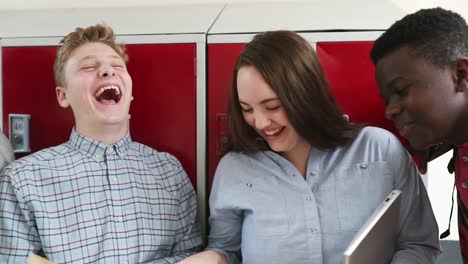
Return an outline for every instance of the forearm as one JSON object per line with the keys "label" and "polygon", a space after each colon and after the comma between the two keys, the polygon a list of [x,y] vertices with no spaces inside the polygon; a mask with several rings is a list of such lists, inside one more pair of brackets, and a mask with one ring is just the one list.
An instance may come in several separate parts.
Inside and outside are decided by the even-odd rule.
{"label": "forearm", "polygon": [[183,252],[185,253],[176,254],[169,257],[164,258],[156,260],[149,263],[156,264],[170,264],[179,263],[179,261],[183,260],[192,255],[193,254],[197,253],[195,252]]}
{"label": "forearm", "polygon": [[228,264],[228,261],[225,255],[213,250],[207,250],[200,253],[191,256],[177,263],[182,264]]}
{"label": "forearm", "polygon": [[32,254],[28,257],[27,262],[29,264],[55,264],[47,259],[35,254]]}

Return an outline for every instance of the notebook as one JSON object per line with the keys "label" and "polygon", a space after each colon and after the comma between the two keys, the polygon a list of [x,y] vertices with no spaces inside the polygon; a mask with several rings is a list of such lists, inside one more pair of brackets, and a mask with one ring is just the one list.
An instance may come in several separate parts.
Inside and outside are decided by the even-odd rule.
{"label": "notebook", "polygon": [[361,228],[350,243],[344,253],[344,264],[365,264],[386,263],[390,262],[394,253],[397,233],[400,208],[401,191],[397,190],[393,190],[382,202]]}

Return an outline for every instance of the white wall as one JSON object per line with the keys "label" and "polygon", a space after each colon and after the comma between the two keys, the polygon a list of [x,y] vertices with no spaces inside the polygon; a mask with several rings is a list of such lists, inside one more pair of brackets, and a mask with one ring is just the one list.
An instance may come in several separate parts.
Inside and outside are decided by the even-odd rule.
{"label": "white wall", "polygon": [[[439,227],[439,232],[441,233],[445,231],[448,227],[452,197],[451,198],[454,181],[454,175],[449,173],[447,169],[447,165],[452,156],[452,150],[428,164],[428,171],[427,175],[428,179],[428,191],[432,205]],[[456,190],[453,197],[454,201],[454,208],[451,222],[450,235],[447,239],[454,240],[458,240],[459,238],[457,223],[457,202]]]}
{"label": "white wall", "polygon": [[[12,0],[0,0],[0,10],[11,9],[26,9],[49,8],[62,8],[85,7],[121,6],[136,6],[159,5],[168,5],[206,3],[224,3],[247,2],[324,2],[326,1],[314,0]],[[418,9],[437,6],[440,6],[451,9],[463,14],[468,14],[468,6],[465,0],[392,0],[395,3],[408,12],[412,12]],[[461,3],[465,1],[465,5]],[[347,2],[349,0],[342,0]]]}
{"label": "white wall", "polygon": [[391,0],[406,11],[410,13],[417,11],[418,9],[435,7],[439,6],[448,9],[452,10],[459,13],[466,19],[468,19],[468,5],[466,0]]}
{"label": "white wall", "polygon": [[123,6],[137,6],[160,5],[200,4],[203,3],[226,3],[249,2],[307,2],[318,1],[316,0],[0,0],[0,9],[27,9],[50,8],[63,8],[84,7]]}

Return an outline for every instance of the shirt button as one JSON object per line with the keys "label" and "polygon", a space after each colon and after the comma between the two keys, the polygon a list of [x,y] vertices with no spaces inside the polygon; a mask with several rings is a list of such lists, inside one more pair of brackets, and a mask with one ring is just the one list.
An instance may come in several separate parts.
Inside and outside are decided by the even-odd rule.
{"label": "shirt button", "polygon": [[462,156],[462,160],[465,162],[467,162],[468,160],[468,156]]}
{"label": "shirt button", "polygon": [[462,183],[462,188],[466,189],[468,186],[468,184],[465,182]]}
{"label": "shirt button", "polygon": [[117,176],[112,176],[112,180],[113,182],[117,182],[118,180]]}
{"label": "shirt button", "polygon": [[317,174],[313,171],[311,171],[310,174],[311,176],[315,176]]}
{"label": "shirt button", "polygon": [[362,164],[358,166],[362,169],[367,169],[367,165],[366,164]]}
{"label": "shirt button", "polygon": [[307,196],[306,199],[306,201],[311,201],[313,199],[309,196]]}
{"label": "shirt button", "polygon": [[117,217],[117,221],[119,222],[123,222],[124,220],[125,219],[121,216],[119,217]]}
{"label": "shirt button", "polygon": [[310,231],[312,233],[317,233],[318,231],[318,229],[316,228],[311,228]]}
{"label": "shirt button", "polygon": [[107,150],[107,154],[113,154],[114,152],[113,148],[108,148]]}

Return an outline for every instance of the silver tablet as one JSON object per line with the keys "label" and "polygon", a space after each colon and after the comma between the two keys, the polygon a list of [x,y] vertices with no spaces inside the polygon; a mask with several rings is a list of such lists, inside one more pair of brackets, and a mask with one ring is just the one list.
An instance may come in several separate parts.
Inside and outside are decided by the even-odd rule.
{"label": "silver tablet", "polygon": [[386,263],[390,262],[394,253],[397,233],[400,207],[401,191],[397,190],[393,190],[383,201],[380,205],[368,219],[355,236],[347,248],[344,253],[344,264],[365,264]]}

